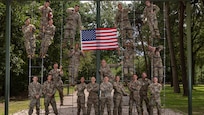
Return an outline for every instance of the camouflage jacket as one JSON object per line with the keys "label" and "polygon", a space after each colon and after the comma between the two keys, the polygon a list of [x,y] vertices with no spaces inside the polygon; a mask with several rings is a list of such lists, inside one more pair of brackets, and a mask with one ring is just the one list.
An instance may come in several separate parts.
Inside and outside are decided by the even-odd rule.
{"label": "camouflage jacket", "polygon": [[54,36],[55,35],[55,31],[56,27],[53,25],[50,26],[49,23],[45,28],[45,36],[50,36],[52,41]]}
{"label": "camouflage jacket", "polygon": [[42,18],[47,19],[48,21],[48,17],[50,16],[48,16],[51,11],[52,13],[52,9],[49,7],[41,6],[38,8],[41,14],[42,14]]}
{"label": "camouflage jacket", "polygon": [[79,12],[75,12],[73,7],[72,11],[71,9],[70,11],[69,8],[65,11],[69,14],[68,15],[66,21],[66,23],[70,26],[67,28],[76,29],[78,27],[79,29],[82,25],[81,16]]}
{"label": "camouflage jacket", "polygon": [[77,96],[85,96],[84,90],[86,89],[86,84],[85,83],[81,83],[77,85],[75,89],[77,92]]}
{"label": "camouflage jacket", "polygon": [[129,22],[128,14],[130,10],[129,8],[125,9],[122,9],[122,11],[120,10],[117,11],[115,18],[115,23],[116,25],[120,25],[120,23],[127,22],[128,21]]}
{"label": "camouflage jacket", "polygon": [[56,82],[62,81],[61,80],[61,76],[63,76],[63,73],[60,74],[60,69],[55,69],[57,70],[53,69],[51,71],[50,69],[49,75],[50,73],[53,77],[53,81]]}
{"label": "camouflage jacket", "polygon": [[111,97],[111,93],[113,89],[113,85],[109,82],[105,83],[106,82],[102,82],[100,86],[101,94],[102,99],[103,98],[107,98]]}
{"label": "camouflage jacket", "polygon": [[148,87],[151,83],[151,82],[152,81],[147,78],[143,79],[145,78],[139,78],[138,81],[140,81],[141,85],[140,91],[140,95],[147,95]]}
{"label": "camouflage jacket", "polygon": [[71,65],[79,64],[80,60],[80,56],[83,56],[84,58],[84,55],[80,49],[72,49],[68,56],[70,59],[71,57],[70,61]]}
{"label": "camouflage jacket", "polygon": [[99,84],[98,83],[94,83],[93,85],[93,83],[89,83],[87,86],[87,90],[89,93],[88,99],[89,98],[98,98]]}
{"label": "camouflage jacket", "polygon": [[[147,20],[154,19],[158,18],[156,17],[157,13],[161,10],[160,9],[157,5],[151,4],[148,8],[148,6],[145,7],[143,12],[144,18],[147,18]],[[154,11],[153,12],[153,13],[150,12]]]}
{"label": "camouflage jacket", "polygon": [[136,80],[138,81],[131,81],[128,85],[128,86],[130,93],[130,98],[137,97],[139,97],[139,93],[141,86],[141,85],[140,81]]}
{"label": "camouflage jacket", "polygon": [[107,76],[107,77],[112,78],[112,73],[109,65],[107,65],[104,67],[101,66],[99,72],[101,77],[103,78]]}
{"label": "camouflage jacket", "polygon": [[35,98],[36,94],[37,95],[41,96],[42,94],[41,84],[39,82],[35,83],[34,82],[30,83],[28,88],[29,92],[29,96],[32,98]]}
{"label": "camouflage jacket", "polygon": [[54,97],[56,90],[55,85],[53,81],[49,82],[50,81],[45,81],[43,85],[43,93],[45,96],[46,98],[48,95],[52,95]]}
{"label": "camouflage jacket", "polygon": [[[22,26],[22,31],[24,35],[24,38],[27,39],[34,39],[35,37],[34,38],[34,33],[36,29],[36,27],[34,25],[30,24],[28,25],[26,25]],[[32,30],[32,31],[31,32],[31,30]]]}
{"label": "camouflage jacket", "polygon": [[113,83],[114,95],[122,95],[126,94],[123,84],[120,82],[115,82]]}
{"label": "camouflage jacket", "polygon": [[159,98],[160,97],[160,93],[162,89],[162,85],[158,83],[153,83],[149,85],[149,87],[151,95],[155,98]]}

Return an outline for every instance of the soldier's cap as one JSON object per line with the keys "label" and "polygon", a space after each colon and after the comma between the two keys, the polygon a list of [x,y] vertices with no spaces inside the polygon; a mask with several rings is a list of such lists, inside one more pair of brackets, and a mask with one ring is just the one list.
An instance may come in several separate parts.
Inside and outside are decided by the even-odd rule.
{"label": "soldier's cap", "polygon": [[163,47],[164,46],[160,45],[156,48],[161,49],[163,49]]}

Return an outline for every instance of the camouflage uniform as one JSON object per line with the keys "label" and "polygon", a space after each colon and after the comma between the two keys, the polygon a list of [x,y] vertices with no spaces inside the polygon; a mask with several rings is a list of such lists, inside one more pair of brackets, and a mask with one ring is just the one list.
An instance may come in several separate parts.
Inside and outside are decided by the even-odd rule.
{"label": "camouflage uniform", "polygon": [[100,86],[101,94],[101,99],[100,97],[101,101],[101,115],[105,114],[104,113],[105,106],[106,104],[107,108],[108,115],[111,115],[111,107],[112,101],[111,97],[112,99],[111,93],[113,89],[113,85],[109,82],[105,83],[106,82],[102,82]]}
{"label": "camouflage uniform", "polygon": [[140,89],[140,107],[142,111],[143,112],[144,112],[143,107],[143,99],[145,101],[146,105],[146,106],[148,113],[150,113],[149,100],[147,94],[148,90],[148,86],[152,83],[151,82],[148,78],[141,78],[137,81],[140,81],[141,85],[142,85]]}
{"label": "camouflage uniform", "polygon": [[[29,92],[30,99],[31,99],[29,107],[29,111],[28,114],[31,115],[32,115],[34,106],[36,106],[36,114],[39,115],[40,113],[40,97],[42,93],[41,86],[41,84],[37,82],[38,83],[31,82],[33,83],[30,83],[28,88]],[[39,95],[39,98],[36,98],[37,95]]]}
{"label": "camouflage uniform", "polygon": [[53,38],[55,34],[55,26],[53,25],[49,25],[49,23],[46,27],[45,25],[45,37],[42,39],[41,48],[40,54],[43,56],[47,53],[48,49],[48,48],[52,42],[53,40]]}
{"label": "camouflage uniform", "polygon": [[124,75],[125,77],[130,76],[132,76],[134,72],[134,49],[132,48],[126,48],[124,51],[123,56],[124,54],[123,65],[124,63],[123,67]]}
{"label": "camouflage uniform", "polygon": [[48,73],[51,74],[53,77],[53,81],[55,85],[55,86],[59,93],[60,99],[61,104],[63,105],[63,95],[64,97],[63,92],[63,81],[61,80],[61,76],[64,76],[60,74],[60,69],[53,69]]}
{"label": "camouflage uniform", "polygon": [[127,39],[128,38],[133,39],[133,32],[128,16],[128,14],[130,10],[129,8],[125,9],[122,9],[122,11],[120,10],[117,11],[115,19],[115,25],[118,25],[120,29],[120,33],[123,40],[123,43],[124,45]]}
{"label": "camouflage uniform", "polygon": [[73,83],[75,82],[76,84],[78,77],[78,73],[79,69],[78,71],[80,64],[80,56],[83,56],[84,58],[84,56],[83,52],[79,49],[72,49],[68,56],[70,58],[71,58],[69,62],[69,70],[68,68],[70,79],[71,79],[70,82]]}
{"label": "camouflage uniform", "polygon": [[[157,5],[151,4],[150,6],[146,6],[143,12],[144,18],[145,19],[147,20],[147,23],[149,27],[151,33],[151,37],[156,38],[154,37],[159,37],[160,39],[160,35],[158,27],[157,14],[160,10],[160,9]],[[153,14],[152,12],[153,9]]]}
{"label": "camouflage uniform", "polygon": [[85,102],[85,95],[84,91],[86,88],[86,84],[85,83],[81,83],[77,85],[75,90],[78,91],[77,94],[78,98],[77,99],[77,115],[81,115],[80,114],[82,108],[83,114],[84,115],[86,115]]}
{"label": "camouflage uniform", "polygon": [[158,113],[158,115],[161,115],[161,104],[160,93],[162,89],[162,85],[158,83],[153,83],[149,85],[150,93],[151,93],[150,102],[150,115],[153,115],[153,107],[156,105]]}
{"label": "camouflage uniform", "polygon": [[26,50],[27,54],[31,56],[34,56],[35,55],[36,43],[36,39],[34,33],[36,29],[36,27],[34,25],[30,24],[28,25],[24,25],[22,28],[22,29],[24,36],[25,40],[24,43]]}
{"label": "camouflage uniform", "polygon": [[[55,114],[58,115],[58,111],[56,105],[55,97],[54,97],[56,90],[54,82],[52,81],[48,82],[50,81],[45,81],[43,85],[43,93],[45,97],[44,101],[45,109],[45,115],[48,115],[49,113],[49,108],[48,107],[50,103],[52,107]],[[49,94],[51,95],[53,96],[49,96]]]}
{"label": "camouflage uniform", "polygon": [[123,99],[123,95],[127,95],[124,88],[123,84],[119,82],[115,82],[113,83],[114,93],[113,98],[114,106],[113,115],[122,115],[122,107]]}
{"label": "camouflage uniform", "polygon": [[48,22],[48,20],[52,18],[51,14],[52,16],[52,9],[49,7],[45,7],[44,5],[42,6],[41,6],[38,8],[41,14],[40,27],[40,31],[39,36],[40,38],[44,38],[44,34],[43,29],[44,28],[47,26]]}
{"label": "camouflage uniform", "polygon": [[[81,19],[81,14],[80,16],[79,12],[75,12],[75,9],[73,8],[69,8],[65,11],[68,13],[68,17],[67,17],[65,26],[64,30],[65,28],[64,38],[64,42],[67,46],[67,42],[69,38],[70,40],[70,45],[72,48],[75,39],[75,35],[77,30],[77,27],[80,28],[82,24]],[[77,41],[79,41],[78,39]]]}
{"label": "camouflage uniform", "polygon": [[136,82],[132,81],[129,83],[128,87],[130,91],[130,93],[129,98],[130,96],[129,103],[129,115],[132,115],[132,110],[134,101],[136,103],[136,107],[138,114],[138,115],[142,115],[141,109],[140,106],[140,96],[139,91],[141,87],[141,83],[137,80]]}
{"label": "camouflage uniform", "polygon": [[[164,76],[163,75],[163,70],[164,72],[163,67],[162,60],[160,55],[160,51],[156,51],[155,53],[156,47],[151,47],[154,49],[152,50],[149,52],[148,52],[150,57],[154,59],[152,60],[153,62],[153,73],[154,77],[157,77],[159,81],[159,83],[162,83],[163,81]],[[162,51],[163,48],[164,47],[160,46],[156,48],[160,48]]]}
{"label": "camouflage uniform", "polygon": [[103,78],[107,76],[108,77],[110,82],[114,81],[113,80],[113,76],[111,72],[110,66],[107,64],[107,65],[103,67],[104,66],[101,66],[99,71],[101,79],[101,80],[105,79]]}
{"label": "camouflage uniform", "polygon": [[99,84],[96,83],[92,84],[94,83],[89,83],[87,87],[87,90],[89,93],[87,104],[87,115],[90,115],[91,111],[92,103],[94,105],[95,113],[95,115],[98,115],[98,103],[99,105],[98,98],[99,98],[98,95],[99,88]]}

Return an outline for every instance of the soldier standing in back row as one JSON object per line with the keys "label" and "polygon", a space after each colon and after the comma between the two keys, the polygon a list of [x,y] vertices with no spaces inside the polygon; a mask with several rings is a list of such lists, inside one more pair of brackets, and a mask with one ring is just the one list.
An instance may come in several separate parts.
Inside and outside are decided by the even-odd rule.
{"label": "soldier standing in back row", "polygon": [[45,54],[47,53],[48,49],[48,48],[51,44],[53,40],[55,33],[55,29],[56,29],[54,25],[53,26],[53,21],[51,18],[48,22],[48,23],[43,30],[44,34],[44,38],[42,38],[41,48],[40,53],[41,58],[45,58]]}
{"label": "soldier standing in back row", "polygon": [[160,55],[160,51],[163,49],[163,45],[162,47],[161,45],[157,47],[153,47],[149,45],[148,48],[149,51],[148,54],[150,57],[151,58],[153,58],[152,62],[153,60],[153,73],[154,77],[157,77],[159,81],[159,83],[162,83],[163,81],[164,76],[163,75],[163,70],[164,72],[163,67],[162,60]]}
{"label": "soldier standing in back row", "polygon": [[71,80],[70,81],[72,85],[75,85],[77,82],[78,77],[78,73],[79,69],[78,71],[80,64],[80,57],[83,56],[83,57],[85,56],[84,52],[80,50],[79,45],[77,42],[75,45],[75,48],[71,50],[68,56],[70,58],[69,65],[69,70],[68,68],[69,72],[69,76]]}
{"label": "soldier standing in back row", "polygon": [[130,91],[130,93],[129,98],[130,96],[129,103],[129,115],[133,115],[132,114],[133,103],[135,102],[138,115],[142,115],[141,109],[140,106],[140,96],[139,92],[141,87],[141,85],[140,81],[137,80],[138,77],[135,73],[132,78],[132,81],[129,83],[128,87]]}
{"label": "soldier standing in back row", "polygon": [[25,20],[25,24],[22,28],[22,30],[24,35],[24,39],[25,39],[24,43],[26,50],[28,59],[29,58],[33,58],[35,55],[36,41],[36,37],[35,39],[34,33],[36,29],[34,25],[30,24],[31,19],[29,18],[28,18]]}
{"label": "soldier standing in back row", "polygon": [[100,86],[101,94],[101,99],[100,97],[101,101],[101,115],[102,115],[104,114],[105,104],[107,108],[108,115],[111,115],[111,111],[112,99],[111,93],[113,89],[113,85],[109,82],[109,79],[106,75],[103,80],[103,81]]}
{"label": "soldier standing in back row", "polygon": [[63,92],[63,81],[61,80],[61,76],[63,76],[63,72],[62,67],[61,65],[59,70],[58,67],[58,63],[54,63],[53,68],[49,73],[50,74],[53,76],[53,81],[57,90],[58,90],[60,98],[60,104],[62,107],[63,103],[63,95],[64,97]]}
{"label": "soldier standing in back row", "polygon": [[38,8],[41,14],[40,29],[39,37],[42,39],[43,37],[44,39],[44,31],[43,31],[45,27],[46,26],[47,26],[49,20],[53,18],[52,9],[48,6],[50,6],[50,0],[46,0],[44,3],[44,5],[39,7],[40,8]]}
{"label": "soldier standing in back row", "polygon": [[80,81],[81,83],[76,86],[75,91],[79,91],[77,93],[78,98],[77,96],[77,115],[81,115],[80,114],[82,108],[83,114],[84,115],[86,115],[85,102],[85,95],[84,90],[86,89],[86,85],[84,81],[85,81],[84,77],[81,77]]}
{"label": "soldier standing in back row", "polygon": [[32,115],[34,106],[36,106],[36,114],[39,115],[40,113],[40,97],[42,93],[41,86],[42,85],[38,82],[38,78],[37,76],[33,76],[33,80],[32,78],[33,82],[31,83],[30,83],[28,88],[29,94],[30,99],[31,99],[29,107],[29,111],[28,114],[31,115]]}
{"label": "soldier standing in back row", "polygon": [[56,115],[58,115],[58,112],[55,99],[55,95],[54,97],[56,90],[55,85],[53,81],[52,80],[52,75],[48,75],[47,79],[48,80],[44,82],[43,87],[43,93],[45,97],[44,101],[45,111],[45,115],[48,115],[49,113],[49,105],[50,103],[52,107],[55,114]]}
{"label": "soldier standing in back row", "polygon": [[160,10],[160,9],[157,5],[153,4],[150,3],[150,0],[146,0],[145,2],[146,6],[143,12],[144,17],[143,21],[145,24],[147,20],[147,24],[148,24],[152,39],[153,38],[159,38],[159,39],[161,38],[158,26],[157,15],[157,14]]}
{"label": "soldier standing in back row", "polygon": [[108,65],[104,59],[101,61],[101,66],[99,71],[101,79],[101,81],[105,78],[103,77],[108,77],[110,82],[114,81],[113,80],[113,76],[111,72],[110,66]]}
{"label": "soldier standing in back row", "polygon": [[91,111],[92,105],[94,105],[95,113],[95,115],[98,115],[98,107],[99,101],[98,97],[99,85],[100,84],[96,83],[96,78],[94,77],[91,78],[91,84],[90,82],[87,86],[87,91],[89,92],[87,104],[87,115],[90,115]]}
{"label": "soldier standing in back row", "polygon": [[158,83],[158,78],[156,77],[153,78],[154,83],[150,84],[149,87],[151,95],[150,100],[150,115],[153,115],[153,108],[156,104],[157,110],[158,115],[161,115],[161,104],[160,93],[162,89],[162,85]]}
{"label": "soldier standing in back row", "polygon": [[140,93],[140,107],[142,111],[142,113],[144,113],[143,106],[143,99],[145,102],[148,114],[150,114],[149,100],[147,94],[148,90],[148,86],[152,83],[151,82],[147,77],[147,75],[144,71],[142,74],[142,78],[139,78],[138,82],[139,80],[141,84]]}
{"label": "soldier standing in back row", "polygon": [[[119,27],[120,29],[120,33],[123,40],[124,41],[122,41],[124,45],[125,43],[127,39],[127,38],[132,39],[133,39],[133,35],[132,37],[133,32],[128,16],[128,14],[130,10],[129,8],[125,9],[123,7],[121,2],[119,3],[118,4],[118,10],[116,14],[115,21],[115,27]],[[131,41],[132,43],[132,40]]]}
{"label": "soldier standing in back row", "polygon": [[75,7],[73,8],[67,8],[66,12],[68,13],[68,16],[66,20],[65,30],[64,37],[64,46],[67,46],[67,42],[69,38],[69,44],[71,48],[73,47],[74,43],[75,40],[78,41],[80,40],[77,40],[75,38],[76,33],[77,29],[80,29],[80,31],[82,27],[81,16],[79,13],[79,9],[80,7],[79,5],[75,5]]}
{"label": "soldier standing in back row", "polygon": [[125,89],[122,83],[120,83],[120,77],[118,76],[115,77],[115,82],[113,84],[114,93],[113,98],[114,106],[113,115],[122,115],[122,110],[123,96],[127,96],[128,95],[125,91]]}

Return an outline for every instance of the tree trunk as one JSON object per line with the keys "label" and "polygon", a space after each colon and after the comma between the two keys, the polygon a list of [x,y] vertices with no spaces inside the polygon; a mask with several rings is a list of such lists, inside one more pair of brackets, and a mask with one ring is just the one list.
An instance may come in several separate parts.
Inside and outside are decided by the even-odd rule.
{"label": "tree trunk", "polygon": [[181,63],[182,75],[183,91],[183,95],[186,96],[188,95],[188,87],[187,74],[186,69],[187,71],[186,65],[186,61],[184,60],[186,60],[185,56],[184,45],[184,39],[183,41],[184,33],[183,29],[184,19],[184,11],[185,7],[183,1],[180,1],[179,6],[180,10],[179,11],[179,36],[180,52],[180,59]]}
{"label": "tree trunk", "polygon": [[171,65],[172,76],[173,80],[174,93],[180,93],[180,89],[178,79],[178,75],[176,61],[175,55],[174,51],[173,44],[171,36],[170,24],[169,13],[169,2],[167,2],[166,5],[165,9],[166,13],[165,14],[166,22],[167,38],[169,49],[171,62],[170,66]]}

